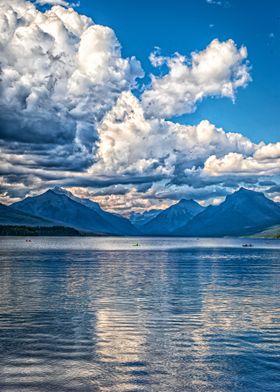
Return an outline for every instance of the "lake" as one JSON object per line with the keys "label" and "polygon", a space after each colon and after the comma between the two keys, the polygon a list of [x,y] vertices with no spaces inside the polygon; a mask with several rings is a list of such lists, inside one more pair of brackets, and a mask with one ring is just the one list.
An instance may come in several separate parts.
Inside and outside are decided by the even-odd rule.
{"label": "lake", "polygon": [[[154,238],[32,237],[30,241],[23,237],[1,237],[0,245],[0,390],[6,392],[65,391],[132,392],[140,391],[155,392],[280,392],[280,241],[274,240]],[[242,248],[242,244],[251,241],[253,248]]]}

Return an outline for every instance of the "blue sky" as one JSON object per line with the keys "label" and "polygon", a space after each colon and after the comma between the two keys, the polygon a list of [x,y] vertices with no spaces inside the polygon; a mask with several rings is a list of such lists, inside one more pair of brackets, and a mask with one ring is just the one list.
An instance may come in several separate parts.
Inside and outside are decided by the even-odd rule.
{"label": "blue sky", "polygon": [[146,72],[155,72],[149,61],[149,55],[155,46],[160,46],[164,55],[170,55],[177,51],[186,55],[195,50],[202,50],[215,38],[222,40],[233,39],[239,46],[243,44],[247,47],[249,60],[252,67],[251,73],[253,81],[244,89],[239,90],[235,104],[225,98],[207,99],[202,102],[195,113],[185,115],[175,120],[184,123],[196,123],[203,119],[207,119],[229,131],[242,132],[256,142],[263,140],[267,142],[279,141],[280,126],[280,2],[276,0],[259,1],[249,0],[233,0],[229,2],[223,1],[223,5],[208,4],[206,0],[189,0],[155,1],[143,0],[125,1],[103,0],[80,0],[79,11],[92,17],[96,23],[104,24],[113,28],[122,45],[124,56],[135,55],[141,62]]}
{"label": "blue sky", "polygon": [[276,0],[259,1],[223,0],[154,1],[72,0],[0,0],[0,47],[1,80],[0,99],[0,201],[9,204],[26,196],[36,194],[55,186],[65,187],[78,196],[91,198],[101,204],[103,208],[126,214],[155,207],[164,208],[182,198],[192,198],[206,205],[221,202],[225,196],[242,187],[263,192],[274,200],[280,202],[280,123],[279,118],[280,96],[280,2]]}

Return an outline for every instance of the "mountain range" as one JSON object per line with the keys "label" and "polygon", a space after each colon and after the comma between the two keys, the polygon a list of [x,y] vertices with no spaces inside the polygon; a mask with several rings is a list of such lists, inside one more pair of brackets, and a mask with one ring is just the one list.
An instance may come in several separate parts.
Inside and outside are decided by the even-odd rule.
{"label": "mountain range", "polygon": [[119,216],[105,211],[96,203],[88,199],[79,198],[61,188],[54,188],[40,195],[32,197],[28,197],[25,199],[12,205],[13,208],[51,221],[56,225],[61,225],[78,229],[85,233],[111,235],[135,235],[139,234],[138,230],[134,227],[128,219]]}
{"label": "mountain range", "polygon": [[226,197],[222,203],[216,206],[203,207],[195,201],[184,199],[164,210],[156,209],[130,215],[130,220],[119,215],[103,210],[98,203],[84,198],[79,198],[62,188],[56,187],[42,194],[24,199],[9,206],[0,204],[0,226],[5,234],[7,228],[21,226],[46,228],[38,232],[49,233],[52,226],[56,232],[64,233],[79,233],[85,235],[118,235],[135,236],[140,235],[216,237],[250,235],[280,224],[280,205],[267,198],[263,193],[249,190],[243,188]]}
{"label": "mountain range", "polygon": [[177,229],[173,234],[183,236],[193,236],[212,237],[247,235],[259,231],[265,228],[276,224],[280,222],[280,208],[278,204],[267,198],[263,193],[251,191],[240,187],[240,190],[226,197],[225,201],[219,205],[207,207],[203,212],[194,217],[191,221]]}
{"label": "mountain range", "polygon": [[197,214],[201,213],[205,208],[193,200],[181,199],[177,204],[173,205],[159,213],[152,219],[140,227],[141,233],[149,235],[169,235],[182,226],[188,224]]}

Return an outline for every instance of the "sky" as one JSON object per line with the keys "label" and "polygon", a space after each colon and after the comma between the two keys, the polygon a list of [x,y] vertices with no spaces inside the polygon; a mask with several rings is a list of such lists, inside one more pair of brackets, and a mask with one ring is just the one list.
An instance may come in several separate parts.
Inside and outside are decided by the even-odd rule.
{"label": "sky", "polygon": [[280,202],[280,120],[279,116],[280,98],[280,4],[278,0],[257,1],[225,0],[147,1],[82,0],[78,1],[54,0],[12,0],[8,2],[0,0],[0,67],[0,142],[1,154],[0,201],[9,204],[57,185],[67,188],[79,196],[90,197],[107,209],[124,214],[156,207],[163,208],[182,198],[192,198],[205,205],[222,201],[225,196],[242,186],[265,192],[268,197]]}
{"label": "sky", "polygon": [[259,1],[251,0],[240,0],[208,2],[204,0],[171,0],[154,1],[144,0],[128,1],[97,0],[93,1],[82,1],[79,10],[88,15],[92,16],[97,23],[104,24],[114,29],[122,45],[124,56],[130,56],[135,55],[141,62],[147,74],[154,71],[149,61],[149,55],[153,50],[155,46],[160,46],[163,54],[170,56],[176,51],[187,55],[195,50],[202,50],[215,38],[222,40],[233,39],[238,46],[245,45],[248,50],[248,57],[252,68],[250,73],[253,81],[249,87],[238,92],[238,96],[234,106],[229,99],[219,99],[214,103],[210,100],[205,100],[192,115],[184,116],[178,120],[183,123],[194,124],[206,118],[229,131],[235,132],[240,131],[248,136],[255,142],[263,140],[270,142],[275,142],[279,140],[280,127],[279,115],[280,97],[280,4],[278,0]]}

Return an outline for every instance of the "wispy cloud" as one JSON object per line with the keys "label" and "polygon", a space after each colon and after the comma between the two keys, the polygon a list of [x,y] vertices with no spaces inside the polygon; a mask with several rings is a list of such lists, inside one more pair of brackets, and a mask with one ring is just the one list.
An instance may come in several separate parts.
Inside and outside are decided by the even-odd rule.
{"label": "wispy cloud", "polygon": [[206,0],[206,3],[211,5],[220,6],[227,8],[228,8],[232,5],[231,4],[229,1],[225,0]]}
{"label": "wispy cloud", "polygon": [[56,0],[35,0],[35,3],[39,5],[59,5],[67,7],[76,7],[80,6],[80,2],[78,1],[72,2],[74,1]]}

